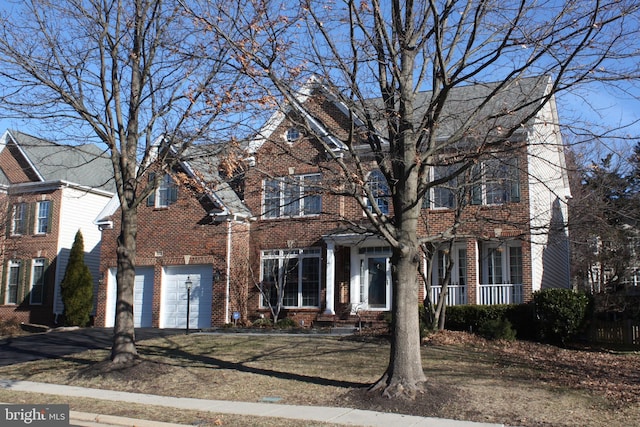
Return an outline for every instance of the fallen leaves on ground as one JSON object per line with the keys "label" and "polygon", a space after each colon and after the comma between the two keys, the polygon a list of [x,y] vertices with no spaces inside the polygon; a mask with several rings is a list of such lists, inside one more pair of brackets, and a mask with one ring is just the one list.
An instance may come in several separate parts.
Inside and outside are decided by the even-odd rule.
{"label": "fallen leaves on ground", "polygon": [[451,331],[442,331],[429,336],[426,341],[427,345],[461,345],[473,347],[477,351],[493,354],[499,367],[510,367],[525,366],[537,374],[536,380],[552,383],[562,387],[585,390],[606,396],[611,405],[616,407],[640,403],[640,354],[633,352],[622,354],[597,348],[581,347],[565,348],[529,341],[490,341],[471,333]]}

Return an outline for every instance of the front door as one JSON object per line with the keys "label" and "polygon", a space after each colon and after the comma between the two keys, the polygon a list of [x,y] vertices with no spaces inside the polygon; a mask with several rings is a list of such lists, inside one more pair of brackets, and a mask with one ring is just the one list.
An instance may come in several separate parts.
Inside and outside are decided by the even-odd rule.
{"label": "front door", "polygon": [[390,252],[387,248],[374,247],[370,248],[360,248],[360,303],[365,307],[369,309],[388,310],[390,307],[391,294],[389,261],[390,257]]}
{"label": "front door", "polygon": [[367,291],[368,299],[367,299],[369,307],[374,308],[386,308],[387,304],[386,292],[387,290],[387,258],[381,257],[367,258],[367,276],[368,280]]}

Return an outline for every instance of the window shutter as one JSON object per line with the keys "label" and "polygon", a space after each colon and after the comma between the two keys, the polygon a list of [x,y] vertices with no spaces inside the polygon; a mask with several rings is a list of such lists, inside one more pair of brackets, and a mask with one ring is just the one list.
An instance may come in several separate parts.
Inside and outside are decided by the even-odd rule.
{"label": "window shutter", "polygon": [[[151,206],[151,207],[155,206],[155,188],[148,197],[147,200],[147,206]],[[149,173],[148,179],[149,183],[153,183],[155,179],[155,173]]]}
{"label": "window shutter", "polygon": [[178,195],[178,188],[176,184],[172,183],[169,188],[168,191],[168,205],[175,203],[176,203]]}
{"label": "window shutter", "polygon": [[54,204],[53,200],[49,200],[49,208],[47,220],[47,234],[51,234],[52,232],[53,212]]}
{"label": "window shutter", "polygon": [[482,171],[481,164],[479,164],[474,166],[471,172],[471,178],[472,182],[471,189],[471,205],[478,205],[482,204]]}
{"label": "window shutter", "polygon": [[16,305],[21,305],[24,301],[26,292],[25,288],[27,287],[25,284],[25,260],[17,260],[19,264],[17,284],[17,298]]}
{"label": "window shutter", "polygon": [[30,283],[31,276],[31,272],[33,260],[31,259],[23,261],[23,266],[21,266],[21,270],[24,271],[24,280],[22,285],[23,289],[23,300],[26,304],[30,304],[31,282]]}
{"label": "window shutter", "polygon": [[520,184],[519,175],[520,177],[518,163],[517,159],[514,159],[513,163],[511,166],[513,174],[513,179],[511,182],[510,194],[512,202],[520,202]]}
{"label": "window shutter", "polygon": [[1,280],[0,293],[0,305],[4,305],[6,302],[6,293],[7,279],[8,265],[9,261],[5,260],[3,264],[2,276]]}
{"label": "window shutter", "polygon": [[34,234],[36,218],[37,218],[36,210],[38,203],[30,203],[27,205],[27,209],[25,221],[26,221],[25,234],[30,235]]}
{"label": "window shutter", "polygon": [[49,259],[44,258],[44,262],[43,267],[42,288],[42,305],[46,304],[47,299],[48,281],[48,275]]}
{"label": "window shutter", "polygon": [[8,209],[6,221],[6,236],[11,236],[12,234],[12,225],[14,208],[14,204],[10,204]]}

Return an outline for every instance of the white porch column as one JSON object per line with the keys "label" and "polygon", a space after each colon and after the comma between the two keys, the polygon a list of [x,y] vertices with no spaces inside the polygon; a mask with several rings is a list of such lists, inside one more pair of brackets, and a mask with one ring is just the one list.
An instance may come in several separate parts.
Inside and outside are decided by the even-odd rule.
{"label": "white porch column", "polygon": [[475,277],[468,277],[469,286],[475,286],[475,303],[478,304],[480,303],[480,296],[481,290],[480,285],[482,281],[480,274],[480,263],[481,258],[479,241],[477,239],[473,239],[472,242],[473,247],[474,257],[473,261],[475,265]]}
{"label": "white porch column", "polygon": [[360,285],[362,279],[361,276],[361,264],[362,260],[358,252],[358,246],[351,246],[350,251],[350,296],[351,314],[356,314],[356,311],[362,301],[364,296],[361,296]]}
{"label": "white porch column", "polygon": [[326,295],[325,301],[326,307],[324,314],[329,315],[334,315],[335,313],[334,303],[335,299],[335,243],[327,241],[326,256],[326,269],[325,273]]}

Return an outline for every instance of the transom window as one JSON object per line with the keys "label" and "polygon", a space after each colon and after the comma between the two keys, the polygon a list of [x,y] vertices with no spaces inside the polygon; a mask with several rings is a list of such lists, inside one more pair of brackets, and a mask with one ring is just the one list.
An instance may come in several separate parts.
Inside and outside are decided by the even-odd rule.
{"label": "transom window", "polygon": [[291,217],[317,215],[321,213],[322,206],[321,199],[321,192],[319,188],[320,178],[320,174],[315,174],[311,175],[304,175],[264,180],[263,185],[264,202],[263,203],[263,217],[268,218]]}
{"label": "transom window", "polygon": [[263,307],[269,304],[263,299],[267,298],[273,307],[277,304],[279,290],[283,295],[283,307],[318,307],[320,300],[320,271],[321,249],[295,249],[262,251],[262,267]]}
{"label": "transom window", "polygon": [[[373,197],[373,202],[380,212],[385,215],[389,214],[390,191],[386,179],[380,170],[375,170],[370,173],[367,182],[367,186]],[[372,206],[372,201],[367,198],[367,204],[370,211],[375,212]]]}
{"label": "transom window", "polygon": [[485,160],[474,168],[472,174],[473,182],[471,198],[471,203],[478,205],[482,204],[487,205],[508,203],[509,202],[520,202],[520,196],[519,172],[517,158],[512,157],[508,159],[493,159]]}

